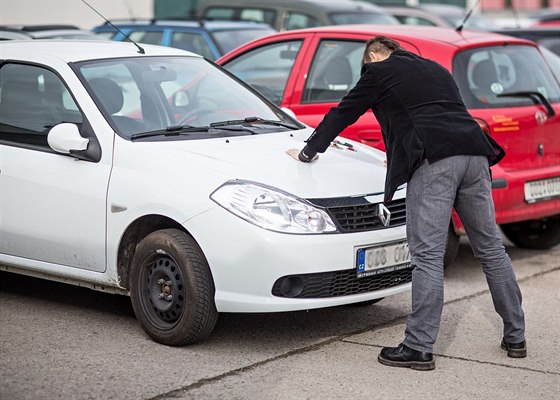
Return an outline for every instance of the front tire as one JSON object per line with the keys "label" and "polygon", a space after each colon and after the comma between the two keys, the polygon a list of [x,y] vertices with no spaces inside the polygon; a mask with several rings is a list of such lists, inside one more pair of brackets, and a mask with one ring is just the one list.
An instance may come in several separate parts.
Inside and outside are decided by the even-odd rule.
{"label": "front tire", "polygon": [[188,235],[178,229],[165,229],[151,233],[140,242],[133,257],[131,269],[130,292],[133,307],[136,317],[147,334],[155,341],[166,345],[179,346],[190,344],[206,339],[211,333],[216,323],[218,315],[214,301],[215,290],[209,266],[198,244]]}
{"label": "front tire", "polygon": [[535,220],[524,221],[500,225],[505,236],[518,247],[532,249],[548,249],[560,243],[560,214],[551,217]]}

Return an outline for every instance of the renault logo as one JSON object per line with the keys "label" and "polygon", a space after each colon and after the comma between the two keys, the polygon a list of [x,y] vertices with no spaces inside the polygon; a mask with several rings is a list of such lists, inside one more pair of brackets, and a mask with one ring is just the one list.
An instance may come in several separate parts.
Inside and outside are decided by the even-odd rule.
{"label": "renault logo", "polygon": [[546,123],[548,119],[548,117],[543,111],[539,110],[535,113],[535,118],[537,123],[540,125],[542,125]]}
{"label": "renault logo", "polygon": [[384,204],[380,203],[378,204],[377,205],[377,215],[384,226],[389,226],[391,217],[391,212],[386,208]]}

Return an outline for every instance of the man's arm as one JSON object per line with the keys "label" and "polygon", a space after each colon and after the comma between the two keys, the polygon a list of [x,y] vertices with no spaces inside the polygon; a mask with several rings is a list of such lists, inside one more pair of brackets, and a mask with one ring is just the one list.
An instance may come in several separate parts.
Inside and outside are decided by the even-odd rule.
{"label": "man's arm", "polygon": [[378,90],[377,80],[372,71],[365,67],[360,79],[351,91],[341,100],[337,106],[330,109],[309,139],[304,149],[306,154],[312,157],[318,152],[322,153],[329,147],[331,142],[347,127],[357,121],[360,116],[373,106]]}

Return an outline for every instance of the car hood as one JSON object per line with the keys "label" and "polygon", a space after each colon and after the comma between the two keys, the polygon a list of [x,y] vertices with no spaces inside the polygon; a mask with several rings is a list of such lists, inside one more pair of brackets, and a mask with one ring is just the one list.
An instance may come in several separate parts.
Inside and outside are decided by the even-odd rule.
{"label": "car hood", "polygon": [[[347,146],[330,147],[325,153],[319,155],[319,159],[311,163],[298,162],[285,153],[290,148],[302,149],[312,130],[306,129],[300,131],[200,140],[185,140],[142,143],[149,146],[168,162],[183,164],[191,171],[196,170],[208,179],[217,181],[206,183],[219,185],[229,180],[235,179],[253,181],[277,188],[303,198],[315,198],[340,197],[383,193],[386,170],[384,165],[385,153],[351,141],[353,151]],[[341,138],[340,142],[351,143],[347,140]]]}

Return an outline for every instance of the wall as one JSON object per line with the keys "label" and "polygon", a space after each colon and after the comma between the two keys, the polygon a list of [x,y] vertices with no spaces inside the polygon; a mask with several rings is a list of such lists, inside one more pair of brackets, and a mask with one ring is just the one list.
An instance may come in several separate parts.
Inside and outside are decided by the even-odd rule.
{"label": "wall", "polygon": [[[84,29],[89,29],[105,21],[80,0],[0,0],[0,25],[16,24],[20,25],[43,24],[72,24]],[[85,0],[108,19],[129,18],[133,16],[140,19],[153,18],[153,0]]]}

